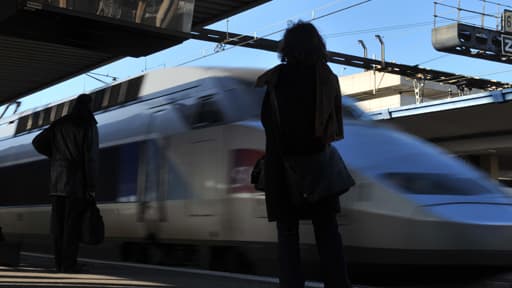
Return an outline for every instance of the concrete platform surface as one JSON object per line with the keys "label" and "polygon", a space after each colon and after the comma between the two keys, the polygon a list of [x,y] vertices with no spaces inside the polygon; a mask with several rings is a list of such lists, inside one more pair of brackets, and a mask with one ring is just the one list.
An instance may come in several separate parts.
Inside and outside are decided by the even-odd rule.
{"label": "concrete platform surface", "polygon": [[[166,267],[131,263],[114,262],[86,259],[80,259],[79,262],[85,264],[84,271],[78,274],[57,273],[53,267],[53,256],[30,253],[22,253],[20,266],[14,267],[0,266],[0,287],[106,287],[127,288],[136,287],[140,288],[167,287],[198,288],[239,288],[243,287],[254,288],[275,288],[279,286],[276,278],[191,269]],[[322,283],[308,283],[307,287],[323,287]]]}
{"label": "concrete platform surface", "polygon": [[[31,253],[21,253],[21,264],[17,267],[0,266],[0,288],[9,287],[17,288],[22,287],[84,287],[91,288],[100,287],[123,288],[150,288],[165,287],[188,288],[279,288],[277,278],[211,271],[120,262],[116,262],[87,259],[79,259],[80,263],[85,264],[84,271],[78,274],[57,273],[53,266],[53,256]],[[503,271],[486,277],[468,281],[469,275],[458,277],[449,281],[429,281],[422,277],[414,278],[414,281],[400,281],[400,274],[396,275],[397,281],[393,283],[386,283],[366,285],[355,284],[353,288],[474,288],[512,288],[512,271]],[[322,288],[324,284],[317,282],[307,282],[306,287],[311,288]],[[366,282],[372,282],[372,276],[368,275]]]}

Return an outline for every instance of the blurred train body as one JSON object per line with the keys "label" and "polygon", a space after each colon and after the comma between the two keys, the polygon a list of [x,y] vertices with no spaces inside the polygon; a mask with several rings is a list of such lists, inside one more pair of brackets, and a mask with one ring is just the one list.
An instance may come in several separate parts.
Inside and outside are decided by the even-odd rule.
{"label": "blurred train body", "polygon": [[[263,270],[275,261],[276,224],[267,222],[264,194],[255,190],[249,182],[252,165],[264,152],[264,133],[258,119],[264,90],[255,88],[253,83],[262,70],[223,68],[173,68],[156,71],[92,92],[100,135],[100,179],[97,199],[105,221],[107,241],[99,247],[82,251],[107,250],[109,254],[128,260],[178,265],[195,265],[212,269],[228,266],[243,271]],[[434,146],[397,130],[374,123],[345,96],[343,102],[345,139],[334,144],[339,149],[358,184],[341,198],[342,211],[339,220],[346,249],[350,263],[437,264],[466,264],[509,265],[512,261],[512,201],[497,184],[478,171]],[[67,113],[72,104],[72,99],[7,118],[0,126],[0,225],[7,237],[22,239],[27,250],[41,251],[49,233],[48,162],[31,147],[32,138],[52,121]],[[303,221],[300,228],[304,259],[315,259],[313,230],[310,221]]]}

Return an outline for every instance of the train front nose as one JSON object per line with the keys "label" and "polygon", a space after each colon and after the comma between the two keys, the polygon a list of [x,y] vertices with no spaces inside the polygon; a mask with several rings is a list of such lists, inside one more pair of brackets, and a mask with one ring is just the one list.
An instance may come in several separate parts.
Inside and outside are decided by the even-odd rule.
{"label": "train front nose", "polygon": [[510,225],[512,228],[512,204],[504,203],[471,203],[457,202],[455,203],[447,203],[430,205],[426,208],[433,214],[447,221],[469,224],[486,225]]}
{"label": "train front nose", "polygon": [[462,251],[466,251],[467,255],[478,256],[470,258],[477,263],[494,265],[501,264],[512,265],[512,204],[504,203],[486,203],[456,202],[454,203],[436,204],[425,207],[430,213],[442,219],[442,224],[440,223],[438,227],[438,236],[434,238],[442,239],[444,240],[439,242],[446,244],[445,248]]}
{"label": "train front nose", "polygon": [[419,206],[416,214],[422,213],[430,217],[419,220],[408,235],[410,240],[417,244],[418,249],[424,251],[432,251],[436,256],[437,261],[441,264],[491,266],[512,266],[512,204],[502,203],[453,201]]}

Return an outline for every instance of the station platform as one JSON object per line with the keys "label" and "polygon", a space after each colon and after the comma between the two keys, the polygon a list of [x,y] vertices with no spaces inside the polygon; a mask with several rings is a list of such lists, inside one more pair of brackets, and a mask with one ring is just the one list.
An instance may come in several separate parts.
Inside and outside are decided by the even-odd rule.
{"label": "station platform", "polygon": [[[85,264],[84,269],[80,274],[57,273],[53,266],[53,259],[51,255],[47,255],[31,253],[22,253],[20,266],[16,267],[0,266],[0,287],[89,287],[143,288],[164,287],[205,288],[275,288],[279,287],[277,278],[191,269],[167,267],[141,264],[84,259],[80,258],[78,263]],[[308,282],[306,287],[323,287],[323,283],[313,282]]]}
{"label": "station platform", "polygon": [[[73,287],[88,288],[104,287],[119,288],[154,288],[159,287],[210,288],[279,288],[278,278],[193,269],[120,262],[106,261],[80,258],[78,263],[86,265],[80,274],[57,273],[53,267],[53,257],[50,255],[22,252],[19,267],[0,266],[0,288],[7,287],[25,288],[30,287],[58,287],[69,288]],[[421,276],[412,281],[400,281],[400,273],[393,283],[372,284],[368,285],[355,283],[352,288],[389,288],[393,287],[410,288],[507,288],[512,287],[512,272],[508,271],[507,273],[502,272],[479,279],[468,280],[471,273],[465,277],[457,277],[448,281],[429,281]],[[306,282],[306,288],[320,288],[324,287],[323,283],[317,282]],[[371,281],[369,274],[368,281]]]}

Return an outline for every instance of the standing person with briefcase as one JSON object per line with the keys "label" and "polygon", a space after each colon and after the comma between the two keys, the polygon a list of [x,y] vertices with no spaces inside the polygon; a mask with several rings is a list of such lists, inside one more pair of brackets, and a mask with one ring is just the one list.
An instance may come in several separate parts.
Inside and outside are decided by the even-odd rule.
{"label": "standing person with briefcase", "polygon": [[255,167],[262,175],[263,179],[251,179],[265,190],[268,220],[277,222],[280,288],[304,288],[304,280],[301,268],[299,236],[299,219],[311,219],[314,227],[315,236],[324,274],[325,288],[337,288],[352,287],[348,278],[344,257],[342,240],[335,215],[340,212],[339,196],[353,186],[354,182],[337,151],[330,143],[343,138],[343,129],[341,103],[341,93],[337,78],[326,64],[327,56],[325,43],[315,27],[311,23],[299,22],[287,29],[279,49],[282,63],[260,76],[257,81],[257,86],[266,86],[267,90],[262,104],[261,121],[265,129],[266,141],[266,153],[263,161],[258,161],[260,167]]}
{"label": "standing person with briefcase", "polygon": [[50,195],[52,200],[51,229],[54,241],[54,252],[56,271],[66,273],[76,273],[81,271],[77,263],[79,244],[82,232],[84,213],[95,196],[96,186],[99,144],[98,137],[97,123],[91,110],[92,100],[90,94],[82,94],[77,97],[71,113],[57,120],[35,137],[32,143],[36,151],[50,158]]}

